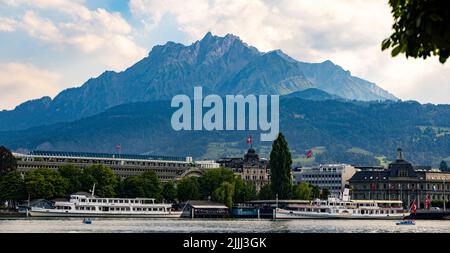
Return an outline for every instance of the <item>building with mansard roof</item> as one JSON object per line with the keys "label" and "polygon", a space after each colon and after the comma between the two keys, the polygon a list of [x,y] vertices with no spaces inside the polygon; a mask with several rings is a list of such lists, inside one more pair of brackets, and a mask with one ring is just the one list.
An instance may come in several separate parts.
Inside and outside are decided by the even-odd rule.
{"label": "building with mansard roof", "polygon": [[402,200],[406,207],[415,199],[418,204],[418,208],[423,208],[427,197],[432,201],[448,201],[450,198],[450,172],[438,172],[425,169],[421,170],[414,166],[403,158],[402,150],[399,148],[397,151],[397,158],[395,162],[390,163],[387,169],[367,169],[356,172],[349,181],[351,194],[351,198],[365,200],[369,199],[398,200]]}

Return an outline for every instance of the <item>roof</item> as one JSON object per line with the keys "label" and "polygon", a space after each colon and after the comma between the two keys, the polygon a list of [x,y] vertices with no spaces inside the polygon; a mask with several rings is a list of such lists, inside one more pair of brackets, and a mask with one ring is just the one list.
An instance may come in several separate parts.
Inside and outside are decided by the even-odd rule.
{"label": "roof", "polygon": [[40,156],[63,157],[72,157],[93,158],[122,159],[150,160],[155,160],[178,161],[186,161],[186,157],[174,156],[168,156],[152,155],[130,154],[123,154],[101,153],[79,152],[74,152],[52,151],[46,151],[36,150],[29,153],[31,155]]}
{"label": "roof", "polygon": [[311,201],[305,200],[277,200],[252,200],[254,201],[249,201],[245,203],[254,204],[265,204],[263,203],[272,204],[272,203],[274,204],[278,202],[279,203],[308,203]]}
{"label": "roof", "polygon": [[224,204],[215,202],[199,200],[196,200],[192,201],[188,201],[190,202],[186,203],[194,208],[213,209],[229,209]]}

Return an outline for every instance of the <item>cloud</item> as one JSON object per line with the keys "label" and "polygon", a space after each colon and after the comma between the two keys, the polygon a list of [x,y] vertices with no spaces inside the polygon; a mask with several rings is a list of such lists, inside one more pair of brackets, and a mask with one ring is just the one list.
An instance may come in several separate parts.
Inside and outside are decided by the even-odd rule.
{"label": "cloud", "polygon": [[174,17],[180,29],[187,34],[191,41],[199,39],[208,31],[221,35],[232,33],[238,35],[246,42],[264,51],[281,49],[298,60],[310,62],[321,62],[329,59],[347,69],[357,76],[374,82],[403,99],[415,99],[423,102],[450,103],[450,98],[443,99],[438,95],[425,96],[418,87],[428,87],[440,94],[445,93],[448,80],[443,80],[441,73],[450,70],[450,66],[440,66],[436,58],[425,61],[418,59],[406,59],[402,56],[393,59],[387,51],[381,52],[380,42],[391,33],[392,18],[387,1],[371,0],[349,0],[333,1],[329,0],[299,1],[284,0],[276,1],[263,0],[243,1],[209,0],[186,1],[168,0],[163,1],[153,0],[130,0],[129,4],[131,12],[149,30],[159,25],[164,15],[169,14]]}
{"label": "cloud", "polygon": [[[9,0],[8,4],[16,8],[20,7],[26,10],[23,16],[20,20],[16,21],[18,26],[32,37],[46,43],[51,44],[60,52],[68,51],[75,49],[88,56],[94,58],[107,69],[117,70],[122,70],[142,58],[147,54],[147,49],[139,46],[134,42],[133,33],[133,28],[122,18],[121,14],[117,12],[111,13],[101,8],[94,10],[90,10],[83,5],[81,1],[57,0]],[[52,18],[45,17],[41,17],[45,15]],[[47,14],[50,11],[52,15]]]}
{"label": "cloud", "polygon": [[17,21],[11,18],[0,17],[0,31],[9,32],[11,32],[15,30],[17,23]]}
{"label": "cloud", "polygon": [[0,94],[0,108],[5,109],[13,109],[15,104],[17,105],[31,98],[39,98],[43,96],[54,96],[60,89],[58,85],[61,78],[58,74],[47,70],[41,69],[33,65],[14,62],[12,63],[4,63],[0,64],[0,90],[2,91]]}

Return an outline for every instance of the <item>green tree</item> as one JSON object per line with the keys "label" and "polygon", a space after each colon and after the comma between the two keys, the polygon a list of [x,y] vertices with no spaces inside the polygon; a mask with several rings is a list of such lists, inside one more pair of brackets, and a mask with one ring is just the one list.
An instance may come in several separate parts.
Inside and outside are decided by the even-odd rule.
{"label": "green tree", "polygon": [[268,184],[264,184],[266,185],[262,186],[258,194],[258,199],[263,200],[270,200],[275,198],[275,197],[272,191],[272,187],[271,187],[270,183]]}
{"label": "green tree", "polygon": [[394,20],[393,28],[394,32],[382,42],[382,50],[393,48],[391,53],[393,57],[401,53],[405,53],[406,57],[421,58],[425,59],[432,54],[439,57],[440,63],[445,63],[450,54],[450,8],[448,8],[447,1],[437,0],[388,0]]}
{"label": "green tree", "polygon": [[45,168],[40,168],[26,172],[25,177],[25,187],[31,198],[39,198],[50,199],[58,197],[64,197],[66,194],[68,186],[67,180],[62,177],[59,173],[51,169]]}
{"label": "green tree", "polygon": [[177,192],[174,183],[171,181],[164,183],[162,187],[162,195],[164,199],[165,200],[171,203],[173,203],[177,197]]}
{"label": "green tree", "polygon": [[[27,197],[24,179],[20,172],[14,171],[12,171],[0,178],[0,200],[7,200],[11,202],[16,202],[17,201],[26,199]],[[11,206],[16,206],[14,204]]]}
{"label": "green tree", "polygon": [[111,168],[104,165],[97,164],[88,167],[83,170],[81,178],[81,182],[83,190],[87,191],[93,188],[94,183],[96,184],[95,189],[95,194],[101,197],[114,197],[116,193],[116,189],[119,183],[118,177],[114,173]]}
{"label": "green tree", "polygon": [[283,199],[289,199],[291,195],[292,187],[292,181],[291,170],[292,160],[287,141],[282,133],[279,133],[277,139],[273,142],[272,149],[270,155],[270,160],[269,164],[271,176],[271,181],[272,191],[274,194],[278,194],[278,198]]}
{"label": "green tree", "polygon": [[208,198],[211,197],[215,190],[221,186],[223,182],[226,182],[233,183],[235,179],[235,175],[234,174],[231,170],[224,168],[220,168],[216,169],[212,169],[205,172],[203,176],[199,178],[199,180],[201,192],[204,198]]}
{"label": "green tree", "polygon": [[81,180],[82,176],[82,170],[74,165],[71,165],[67,164],[69,165],[64,165],[59,168],[58,172],[62,177],[66,179],[68,183],[68,187],[67,192],[70,194],[74,193],[81,190],[82,188]]}
{"label": "green tree", "polygon": [[197,178],[195,177],[185,177],[180,180],[177,184],[177,194],[179,201],[195,200],[200,198],[200,186]]}
{"label": "green tree", "polygon": [[17,160],[7,148],[3,146],[0,146],[0,178],[7,174],[8,172],[13,171],[17,169]]}
{"label": "green tree", "polygon": [[252,183],[246,182],[245,182],[241,179],[243,178],[237,177],[234,183],[235,187],[234,202],[237,203],[243,203],[247,201],[254,200],[256,197],[256,191],[255,187]]}
{"label": "green tree", "polygon": [[448,171],[448,169],[449,169],[447,164],[446,161],[442,160],[440,164],[439,169],[442,171]]}
{"label": "green tree", "polygon": [[295,199],[306,200],[310,200],[313,198],[313,194],[311,185],[305,182],[301,182],[301,183],[295,186],[294,187],[293,196]]}
{"label": "green tree", "polygon": [[330,194],[330,190],[327,188],[323,188],[322,190],[322,194],[321,198],[323,199],[327,199]]}
{"label": "green tree", "polygon": [[162,194],[161,183],[155,171],[147,171],[145,172],[139,176],[141,178],[145,195],[145,197],[158,199],[156,200],[161,202],[162,198]]}
{"label": "green tree", "polygon": [[309,184],[309,185],[311,189],[312,198],[320,198],[321,196],[321,191],[320,187],[319,187],[315,185]]}
{"label": "green tree", "polygon": [[229,208],[233,208],[233,203],[235,189],[235,185],[232,183],[225,181],[214,191],[213,195],[213,199],[224,204]]}
{"label": "green tree", "polygon": [[129,198],[144,197],[145,197],[145,192],[144,190],[142,178],[138,176],[131,176],[126,178],[123,182],[122,189],[122,193],[123,197]]}

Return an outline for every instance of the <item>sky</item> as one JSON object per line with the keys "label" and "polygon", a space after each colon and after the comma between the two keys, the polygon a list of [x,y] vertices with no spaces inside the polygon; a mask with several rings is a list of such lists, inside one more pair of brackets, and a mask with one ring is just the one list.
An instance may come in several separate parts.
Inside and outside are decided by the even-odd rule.
{"label": "sky", "polygon": [[398,57],[392,58],[389,51],[381,51],[381,41],[391,34],[392,19],[387,0],[281,0],[277,1],[263,0],[194,0],[188,1],[166,0],[0,0],[0,109],[11,109],[23,102],[45,96],[53,97],[66,88],[80,86],[90,78],[96,77],[106,70],[122,71],[149,54],[153,46],[171,41],[179,42],[188,45],[200,39],[209,31],[216,35],[223,36],[229,33],[239,36],[242,40],[264,52],[280,49],[297,60],[309,62],[320,62],[330,60],[359,77],[375,83],[403,100],[415,100],[423,103],[450,104],[450,63],[440,64],[437,58],[433,57],[426,60]]}

